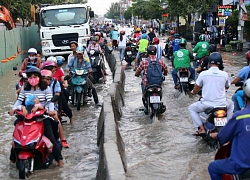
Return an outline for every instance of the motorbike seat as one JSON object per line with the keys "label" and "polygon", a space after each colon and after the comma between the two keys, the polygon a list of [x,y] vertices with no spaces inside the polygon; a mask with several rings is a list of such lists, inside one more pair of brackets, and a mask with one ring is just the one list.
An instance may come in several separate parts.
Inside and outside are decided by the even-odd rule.
{"label": "motorbike seat", "polygon": [[210,114],[214,109],[214,107],[210,107],[206,109],[205,112],[206,114]]}
{"label": "motorbike seat", "polygon": [[151,84],[153,85],[149,85],[146,87],[146,91],[147,90],[151,88],[159,88],[157,87],[161,88],[161,85],[157,84]]}

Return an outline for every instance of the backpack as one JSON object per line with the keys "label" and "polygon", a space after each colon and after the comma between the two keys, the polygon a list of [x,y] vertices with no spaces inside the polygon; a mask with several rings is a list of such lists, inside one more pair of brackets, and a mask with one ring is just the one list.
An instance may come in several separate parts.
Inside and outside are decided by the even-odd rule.
{"label": "backpack", "polygon": [[162,71],[162,67],[159,63],[159,62],[158,58],[156,61],[152,61],[148,58],[147,60],[149,64],[148,67],[146,76],[148,83],[148,85],[159,84],[159,85],[162,84],[163,80]]}

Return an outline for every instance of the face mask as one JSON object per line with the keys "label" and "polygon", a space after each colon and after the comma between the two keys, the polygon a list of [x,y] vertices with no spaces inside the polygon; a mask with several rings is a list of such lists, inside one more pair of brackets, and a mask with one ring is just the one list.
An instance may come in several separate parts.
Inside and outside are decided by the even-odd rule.
{"label": "face mask", "polygon": [[35,77],[37,78],[28,78],[28,81],[30,85],[34,87],[34,86],[38,85],[40,79],[38,78],[40,77]]}
{"label": "face mask", "polygon": [[36,57],[31,57],[29,56],[30,61],[31,60],[35,60]]}

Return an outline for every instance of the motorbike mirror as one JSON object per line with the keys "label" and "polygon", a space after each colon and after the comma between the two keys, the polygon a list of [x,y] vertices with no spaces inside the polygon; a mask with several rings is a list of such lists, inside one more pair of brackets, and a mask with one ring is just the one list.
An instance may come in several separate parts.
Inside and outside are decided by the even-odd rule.
{"label": "motorbike mirror", "polygon": [[17,67],[15,65],[13,68],[13,71],[16,71],[17,69]]}
{"label": "motorbike mirror", "polygon": [[230,75],[232,76],[230,77],[235,78],[235,75],[233,74]]}

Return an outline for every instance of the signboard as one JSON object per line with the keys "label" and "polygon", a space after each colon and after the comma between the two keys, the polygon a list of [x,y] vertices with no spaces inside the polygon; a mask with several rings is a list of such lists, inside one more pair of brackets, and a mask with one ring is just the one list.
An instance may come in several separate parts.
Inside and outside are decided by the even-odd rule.
{"label": "signboard", "polygon": [[219,17],[219,26],[223,26],[224,27],[225,26],[226,18],[222,17]]}
{"label": "signboard", "polygon": [[190,26],[193,27],[195,26],[195,19],[191,19]]}
{"label": "signboard", "polygon": [[217,6],[218,12],[218,16],[220,17],[231,16],[232,14],[232,6],[228,5],[226,6]]}

